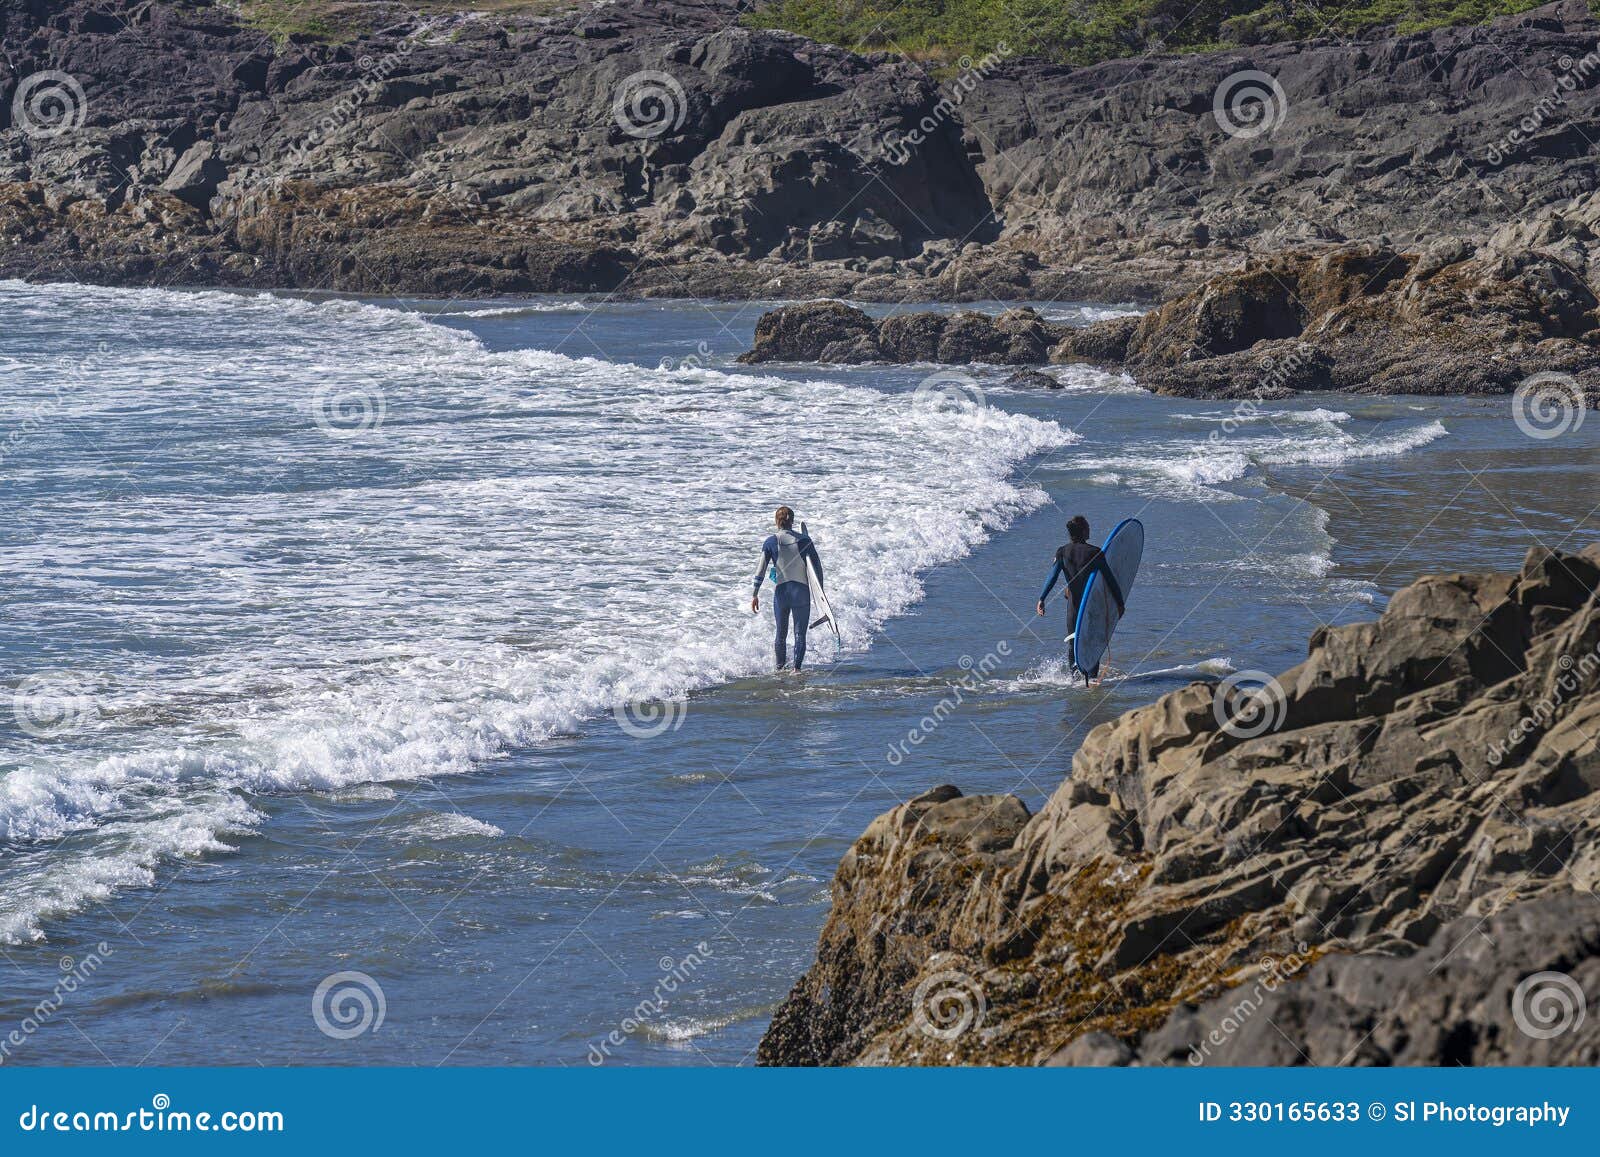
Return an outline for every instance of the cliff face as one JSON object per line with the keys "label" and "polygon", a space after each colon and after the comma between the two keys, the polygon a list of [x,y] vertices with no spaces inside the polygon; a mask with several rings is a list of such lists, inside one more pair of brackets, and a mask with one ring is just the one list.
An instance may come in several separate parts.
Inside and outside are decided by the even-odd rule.
{"label": "cliff face", "polygon": [[1600,1060],[1600,1018],[1579,1015],[1600,977],[1600,547],[1578,555],[1531,551],[1520,574],[1428,577],[1397,593],[1379,621],[1318,632],[1305,662],[1283,674],[1193,684],[1089,733],[1069,776],[1037,816],[1012,796],[968,797],[942,786],[878,818],[841,861],[816,963],[778,1009],[758,1054],[764,1064],[925,1063],[1110,1064],[1458,1063],[1593,1064]]}
{"label": "cliff face", "polygon": [[1071,71],[1026,59],[1027,44],[937,86],[917,65],[739,27],[739,0],[624,0],[553,17],[396,15],[396,25],[335,46],[275,39],[216,6],[143,0],[0,0],[0,274],[135,283],[220,283],[439,293],[598,289],[663,294],[978,298],[1077,295],[1158,297],[1286,241],[1377,237],[1406,245],[1442,231],[1481,241],[1503,224],[1597,187],[1593,140],[1600,138],[1600,27],[1579,0],[1479,27],[1354,42],[1321,41],[1179,57],[1146,57]]}

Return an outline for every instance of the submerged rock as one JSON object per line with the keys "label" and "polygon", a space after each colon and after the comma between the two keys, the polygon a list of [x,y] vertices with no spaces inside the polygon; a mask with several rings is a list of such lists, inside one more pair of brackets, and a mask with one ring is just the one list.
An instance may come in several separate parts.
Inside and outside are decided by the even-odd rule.
{"label": "submerged rock", "polygon": [[1383,1063],[1594,1063],[1600,1046],[1600,1017],[1545,1037],[1528,1030],[1526,977],[1552,969],[1590,993],[1600,978],[1600,749],[1600,546],[1575,555],[1534,549],[1519,574],[1424,577],[1396,594],[1378,621],[1317,631],[1305,662],[1265,683],[1197,682],[1089,732],[1069,776],[1036,817],[1012,796],[967,797],[945,785],[875,820],[840,863],[816,962],[779,1007],[757,1053],[762,1064],[929,1063]]}

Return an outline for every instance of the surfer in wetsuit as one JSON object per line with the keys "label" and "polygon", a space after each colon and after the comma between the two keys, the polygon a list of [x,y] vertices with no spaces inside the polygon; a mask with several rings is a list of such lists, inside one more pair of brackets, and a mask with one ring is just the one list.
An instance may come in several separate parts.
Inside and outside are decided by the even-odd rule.
{"label": "surfer in wetsuit", "polygon": [[823,580],[823,569],[814,544],[808,535],[793,530],[794,513],[788,506],[780,506],[775,513],[776,532],[764,541],[761,563],[756,574],[751,603],[752,614],[759,612],[759,593],[763,579],[770,575],[775,583],[774,606],[776,625],[775,652],[776,666],[780,671],[786,664],[786,646],[791,617],[793,621],[795,671],[801,670],[806,650],[806,638],[811,608],[811,592],[806,573],[806,561],[810,561],[820,584]]}
{"label": "surfer in wetsuit", "polygon": [[[1055,552],[1053,568],[1037,602],[1037,615],[1046,614],[1045,601],[1059,578],[1065,578],[1069,629],[1075,629],[1079,604],[1091,574],[1098,569],[1107,585],[1120,615],[1124,612],[1124,598],[1118,582],[1100,549],[1088,543],[1090,525],[1083,515],[1075,515],[1067,524],[1070,541]],[[1083,673],[1091,686],[1099,683],[1099,663],[1091,670]]]}

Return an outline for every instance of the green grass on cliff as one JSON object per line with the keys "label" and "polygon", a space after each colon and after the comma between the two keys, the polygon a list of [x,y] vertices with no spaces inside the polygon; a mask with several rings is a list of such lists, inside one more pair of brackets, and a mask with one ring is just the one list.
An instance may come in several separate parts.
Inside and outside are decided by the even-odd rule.
{"label": "green grass on cliff", "polygon": [[1012,53],[1043,56],[1075,65],[1151,51],[1198,51],[1225,46],[1357,33],[1389,25],[1404,33],[1449,25],[1472,24],[1541,6],[1546,0],[1206,0],[772,0],[746,19],[752,26],[784,29],[859,51],[887,50],[911,57],[950,61],[964,54],[983,55],[1004,43]]}
{"label": "green grass on cliff", "polygon": [[431,15],[459,12],[473,12],[493,14],[544,15],[579,7],[579,0],[403,0],[279,0],[217,0],[217,6],[233,11],[241,23],[269,34],[280,44],[292,37],[338,44],[378,28],[399,23],[414,14]]}

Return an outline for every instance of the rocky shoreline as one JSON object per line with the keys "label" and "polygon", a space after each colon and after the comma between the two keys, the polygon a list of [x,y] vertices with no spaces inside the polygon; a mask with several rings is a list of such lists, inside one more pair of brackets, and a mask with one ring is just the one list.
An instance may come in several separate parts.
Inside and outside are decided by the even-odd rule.
{"label": "rocky shoreline", "polygon": [[[420,17],[395,6],[391,24],[335,45],[246,25],[226,6],[154,0],[0,1],[0,276],[131,285],[222,285],[458,296],[591,291],[633,296],[879,300],[1165,300],[1255,260],[1275,260],[1305,245],[1362,244],[1409,254],[1446,242],[1472,247],[1596,188],[1600,109],[1600,23],[1576,0],[1474,27],[1121,60],[1075,69],[1044,63],[1016,45],[953,101],[951,82],[888,54],[857,55],[788,34],[743,28],[741,0],[623,0],[543,17],[465,13]],[[1269,75],[1277,85],[1247,110],[1218,102],[1241,74]]]}
{"label": "rocky shoreline", "polygon": [[1581,1011],[1600,981],[1600,748],[1600,546],[1575,555],[1532,550],[1519,574],[1430,576],[1397,593],[1377,622],[1318,631],[1303,664],[1270,680],[1198,682],[1092,730],[1074,760],[1071,774],[1036,816],[1015,796],[969,796],[943,785],[876,819],[840,862],[816,962],[779,1007],[757,1054],[762,1064],[1221,1064],[1594,1064],[1600,1061],[1600,1020]]}
{"label": "rocky shoreline", "polygon": [[1081,362],[1126,369],[1142,385],[1160,394],[1245,399],[1279,398],[1301,391],[1431,395],[1508,393],[1537,375],[1545,375],[1565,402],[1600,403],[1600,300],[1582,272],[1600,258],[1600,193],[1530,223],[1505,228],[1479,248],[1451,238],[1411,253],[1367,245],[1308,248],[1247,262],[1140,317],[1116,318],[1081,328],[1049,323],[1029,308],[1013,309],[994,317],[975,312],[898,314],[879,320],[836,301],[787,306],[762,315],[744,363],[809,361],[1029,365]]}

